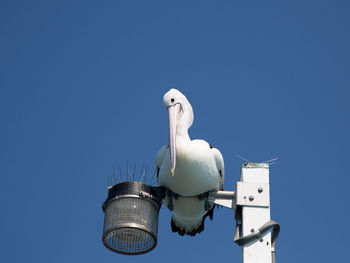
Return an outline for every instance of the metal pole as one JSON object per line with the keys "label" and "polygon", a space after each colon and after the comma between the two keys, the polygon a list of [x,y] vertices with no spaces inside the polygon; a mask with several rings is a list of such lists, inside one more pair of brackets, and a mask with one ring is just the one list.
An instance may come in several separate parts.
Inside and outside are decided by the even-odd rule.
{"label": "metal pole", "polygon": [[[267,222],[270,221],[270,205],[269,182],[269,165],[265,163],[250,163],[242,165],[240,182],[237,183],[237,197],[236,204],[242,206],[242,235],[246,236],[256,232],[262,226]],[[243,263],[272,263],[271,246],[271,231],[268,231],[259,238],[252,241],[246,244],[242,247],[243,259]]]}
{"label": "metal pole", "polygon": [[236,231],[234,239],[237,245],[242,246],[243,263],[275,263],[275,248],[280,228],[279,224],[274,221],[270,220],[270,201],[269,178],[269,164],[265,163],[246,163],[242,165],[240,181],[236,185],[236,191],[211,191],[208,196],[208,201],[234,210],[236,222]]}

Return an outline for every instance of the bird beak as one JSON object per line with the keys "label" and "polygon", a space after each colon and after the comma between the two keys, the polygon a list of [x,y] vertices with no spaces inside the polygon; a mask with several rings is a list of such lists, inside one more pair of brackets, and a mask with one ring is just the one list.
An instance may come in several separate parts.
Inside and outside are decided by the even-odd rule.
{"label": "bird beak", "polygon": [[174,176],[175,169],[176,165],[176,128],[178,116],[181,110],[181,105],[177,103],[177,104],[169,106],[168,108],[169,120],[169,150],[171,169],[171,175]]}

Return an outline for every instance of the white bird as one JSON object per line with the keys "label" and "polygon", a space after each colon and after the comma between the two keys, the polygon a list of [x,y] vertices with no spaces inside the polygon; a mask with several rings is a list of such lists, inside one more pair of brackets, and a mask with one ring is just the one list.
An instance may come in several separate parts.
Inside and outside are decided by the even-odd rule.
{"label": "white bird", "polygon": [[172,212],[171,227],[173,232],[177,232],[182,236],[185,234],[193,236],[204,230],[204,220],[208,215],[212,220],[214,205],[208,202],[204,198],[209,191],[223,189],[224,173],[224,162],[220,151],[214,148],[204,140],[191,140],[188,134],[188,130],[192,124],[194,117],[191,105],[183,94],[179,91],[175,89],[171,89],[163,97],[164,106],[167,108],[169,116],[169,144],[162,147],[157,154],[155,162],[158,184],[168,189],[166,197],[163,202]]}

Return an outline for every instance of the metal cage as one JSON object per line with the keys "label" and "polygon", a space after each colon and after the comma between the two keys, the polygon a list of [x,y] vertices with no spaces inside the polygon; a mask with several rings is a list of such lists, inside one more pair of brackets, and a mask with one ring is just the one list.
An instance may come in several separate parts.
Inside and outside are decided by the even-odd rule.
{"label": "metal cage", "polygon": [[138,182],[125,182],[113,186],[109,188],[107,200],[103,204],[103,209],[105,213],[104,222],[102,242],[109,249],[117,253],[128,255],[137,255],[146,253],[154,249],[157,245],[158,221],[159,210],[161,206],[161,201],[164,196],[164,190],[160,187],[154,187]]}

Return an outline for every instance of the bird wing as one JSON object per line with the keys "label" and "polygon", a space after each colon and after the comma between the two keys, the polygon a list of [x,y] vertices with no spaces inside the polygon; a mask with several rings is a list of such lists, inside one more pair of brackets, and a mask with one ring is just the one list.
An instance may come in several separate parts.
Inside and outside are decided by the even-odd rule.
{"label": "bird wing", "polygon": [[212,150],[214,157],[216,165],[217,168],[220,175],[220,190],[223,190],[224,176],[224,161],[221,153],[218,149],[214,148],[210,149]]}
{"label": "bird wing", "polygon": [[159,172],[161,165],[164,160],[164,158],[166,155],[167,150],[168,146],[166,145],[165,145],[161,147],[156,156],[155,162],[155,166],[157,170],[157,181],[159,185]]}

